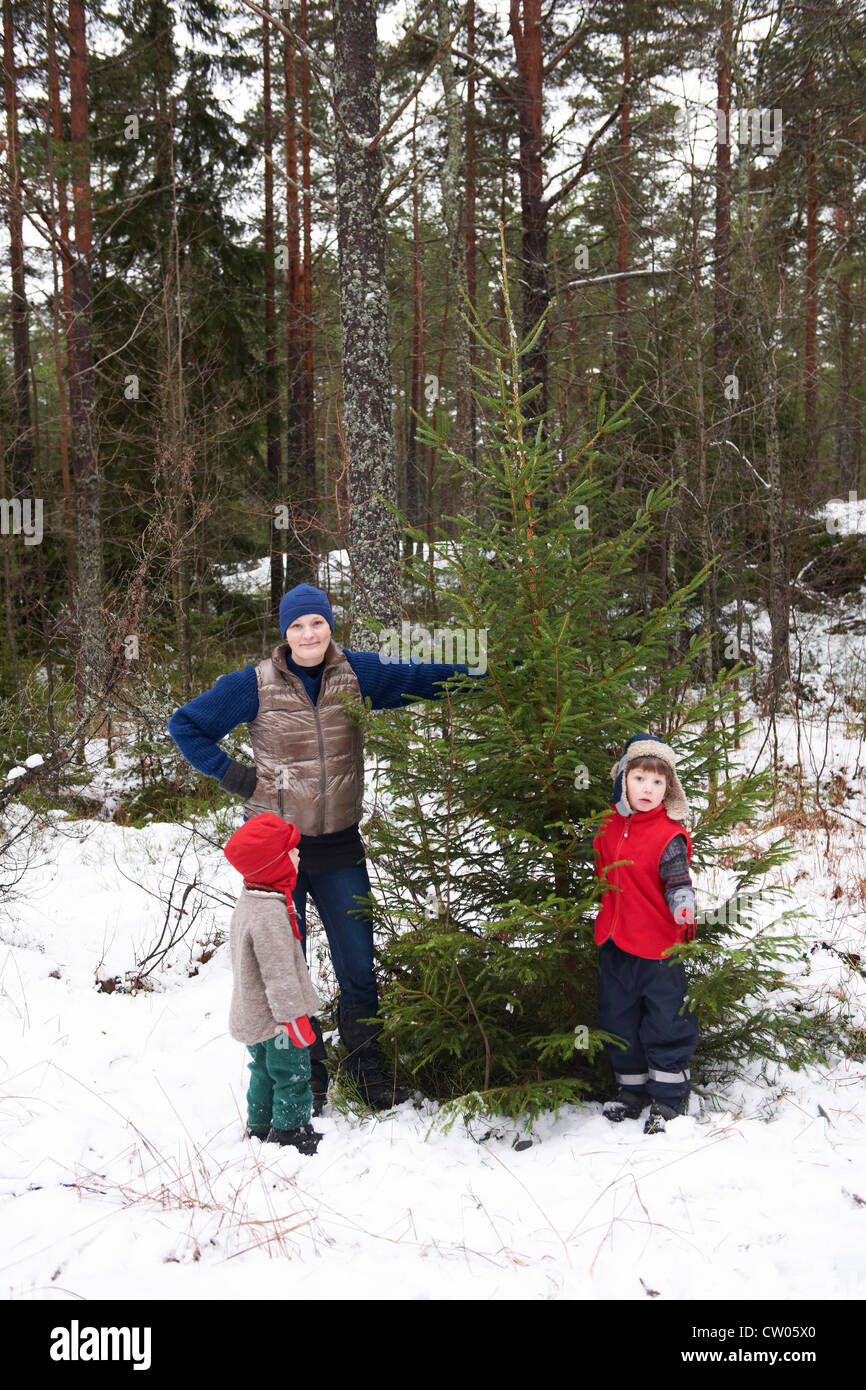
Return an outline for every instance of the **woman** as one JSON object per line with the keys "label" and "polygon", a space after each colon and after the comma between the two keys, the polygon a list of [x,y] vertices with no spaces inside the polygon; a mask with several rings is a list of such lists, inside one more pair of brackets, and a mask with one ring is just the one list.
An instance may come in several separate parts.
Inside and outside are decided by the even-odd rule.
{"label": "woman", "polygon": [[[296,824],[301,832],[299,873],[293,899],[306,950],[306,902],[312,896],[324,927],[339,988],[338,1028],[349,1055],[349,1070],[370,1106],[387,1109],[411,1096],[386,1075],[377,1041],[380,1026],[362,1021],[378,1014],[378,995],[374,971],[373,925],[369,906],[358,906],[371,892],[359,828],[364,791],[363,730],[345,706],[369,698],[374,709],[397,708],[412,700],[442,698],[444,681],[457,672],[468,674],[466,665],[385,661],[376,653],[345,651],[333,641],[334,619],[325,592],[302,583],[283,596],[278,613],[283,640],[266,660],[218,678],[214,687],[175,711],[168,730],[184,757],[202,773],[217,778],[223,790],[243,797],[245,818],[269,810]],[[312,1019],[317,1038],[310,1051],[315,1114],[322,1113],[327,1087],[324,1047],[318,1020]],[[253,768],[230,758],[218,743],[241,722],[248,725],[255,761]]]}

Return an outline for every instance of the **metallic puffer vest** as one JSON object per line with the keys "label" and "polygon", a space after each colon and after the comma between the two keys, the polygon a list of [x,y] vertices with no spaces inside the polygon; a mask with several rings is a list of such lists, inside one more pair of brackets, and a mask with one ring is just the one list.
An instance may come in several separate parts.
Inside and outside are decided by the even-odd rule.
{"label": "metallic puffer vest", "polygon": [[285,667],[288,644],[278,645],[270,657],[256,666],[259,701],[259,715],[249,724],[257,777],[268,793],[244,801],[244,812],[249,817],[268,810],[297,825],[302,834],[314,836],[343,830],[361,819],[364,787],[363,729],[344,709],[344,698],[363,703],[358,680],[341,647],[332,641],[325,654],[318,704],[313,705],[300,679]]}

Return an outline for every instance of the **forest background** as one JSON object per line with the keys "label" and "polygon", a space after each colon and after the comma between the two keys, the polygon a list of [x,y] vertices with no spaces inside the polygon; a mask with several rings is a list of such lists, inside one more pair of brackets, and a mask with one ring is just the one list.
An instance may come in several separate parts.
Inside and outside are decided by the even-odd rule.
{"label": "forest background", "polygon": [[[712,639],[696,674],[709,684],[722,665],[753,654],[743,602],[760,601],[772,623],[772,658],[761,696],[769,713],[798,680],[789,644],[792,607],[848,590],[863,576],[859,539],[827,521],[827,503],[858,491],[863,446],[864,11],[848,4],[555,4],[320,5],[122,3],[84,6],[4,2],[5,140],[2,179],[9,268],[0,368],[3,748],[14,760],[54,748],[74,702],[83,729],[115,703],[122,730],[124,687],[133,682],[137,716],[152,697],[154,734],[164,711],[270,647],[276,603],[286,586],[316,576],[323,555],[348,551],[355,646],[370,638],[361,615],[397,625],[406,614],[396,559],[407,543],[389,502],[430,538],[484,512],[482,491],[417,431],[419,415],[473,462],[478,440],[471,367],[480,360],[466,309],[506,344],[499,226],[503,225],[518,329],[524,337],[544,318],[522,370],[559,453],[561,488],[604,400],[608,414],[637,393],[612,446],[593,465],[605,491],[592,526],[615,535],[653,487],[680,480],[638,566],[629,603],[647,613],[715,558],[693,627]],[[223,581],[234,566],[270,554],[270,607]]]}

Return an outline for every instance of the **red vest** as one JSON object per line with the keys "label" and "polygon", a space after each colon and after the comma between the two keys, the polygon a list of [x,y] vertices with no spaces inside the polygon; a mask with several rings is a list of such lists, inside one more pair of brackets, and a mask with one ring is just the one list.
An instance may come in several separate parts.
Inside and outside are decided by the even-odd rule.
{"label": "red vest", "polygon": [[624,818],[614,807],[613,814],[603,824],[593,842],[599,878],[604,868],[621,860],[630,861],[612,869],[606,876],[606,882],[613,886],[604,893],[601,908],[595,923],[595,941],[599,946],[610,937],[623,951],[647,959],[661,959],[664,952],[681,938],[681,929],[675,922],[665,899],[659,865],[660,854],[676,835],[681,834],[686,838],[688,859],[692,854],[691,838],[684,827],[669,817],[663,803],[652,811],[638,812]]}

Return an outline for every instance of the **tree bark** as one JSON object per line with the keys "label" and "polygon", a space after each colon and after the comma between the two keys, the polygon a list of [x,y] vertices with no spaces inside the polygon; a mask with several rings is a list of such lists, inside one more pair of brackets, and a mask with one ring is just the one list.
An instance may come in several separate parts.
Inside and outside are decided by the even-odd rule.
{"label": "tree bark", "polygon": [[627,396],[628,308],[628,283],[626,277],[628,265],[629,219],[629,198],[628,185],[630,138],[630,105],[631,61],[629,32],[627,28],[623,31],[623,98],[622,102],[618,178],[615,188],[616,214],[618,226],[617,267],[618,278],[615,282],[615,315],[616,329],[615,352],[615,380],[620,404]]}
{"label": "tree bark", "polygon": [[[310,77],[308,59],[303,53],[300,60],[302,137],[301,135],[303,256],[302,276],[303,286],[303,374],[302,407],[304,424],[303,433],[303,474],[312,500],[316,493],[316,454],[314,342],[312,279],[311,184],[310,107]],[[300,0],[300,28],[302,40],[307,41],[307,0]]]}
{"label": "tree bark", "polygon": [[71,269],[73,373],[71,387],[71,403],[77,530],[78,592],[77,596],[78,642],[76,682],[79,709],[94,684],[100,687],[107,665],[104,616],[102,607],[103,567],[99,467],[94,435],[95,381],[92,318],[92,224],[88,127],[87,58],[84,0],[69,0],[68,13],[70,111],[70,141],[72,153],[72,183],[75,230],[74,257]]}
{"label": "tree bark", "polygon": [[[550,305],[547,259],[547,206],[543,197],[542,134],[543,110],[543,64],[541,22],[541,0],[523,0],[521,21],[521,0],[510,0],[510,27],[514,45],[518,77],[516,105],[519,125],[519,161],[523,238],[523,289],[522,334],[526,338]],[[533,415],[543,414],[547,404],[547,351],[548,329],[546,320],[536,341],[524,359],[525,369],[524,390],[537,385],[537,391],[529,407]]]}
{"label": "tree bark", "polygon": [[[417,178],[413,178],[412,198],[413,246],[413,310],[411,384],[410,393],[411,411],[423,416],[425,405],[424,391],[425,369],[424,279],[423,256],[420,239],[420,196]],[[418,527],[421,522],[421,488],[422,475],[419,462],[419,446],[417,438],[418,421],[415,413],[410,413],[407,434],[406,467],[406,512],[411,524]],[[412,157],[414,170],[417,158],[417,101],[412,136]],[[407,549],[411,551],[412,543],[407,541]]]}
{"label": "tree bark", "polygon": [[186,385],[184,365],[184,327],[182,307],[182,287],[175,157],[175,97],[163,86],[167,118],[166,145],[171,185],[172,215],[168,252],[165,258],[164,313],[165,337],[164,407],[162,413],[162,456],[165,469],[165,492],[171,503],[172,529],[172,578],[179,671],[184,702],[192,697],[191,563],[188,538],[192,527],[194,453],[187,436]]}
{"label": "tree bark", "polygon": [[[467,0],[466,17],[467,31],[466,48],[468,59],[465,130],[465,216],[466,238],[466,289],[469,302],[473,310],[477,309],[477,246],[476,223],[476,126],[474,57],[475,51],[475,11],[474,0]],[[476,400],[470,389],[469,398],[469,459],[474,466],[476,458]],[[476,341],[474,335],[469,333],[469,379],[474,382],[472,370],[476,356]],[[478,515],[477,481],[472,483],[473,514]]]}
{"label": "tree bark", "polygon": [[[54,218],[55,187],[57,203],[57,222],[62,250],[60,256],[60,275],[58,279],[58,251],[52,240],[53,303],[52,308],[53,341],[59,406],[61,470],[64,501],[64,533],[65,537],[68,591],[74,593],[76,581],[75,535],[68,435],[68,384],[72,377],[71,342],[71,289],[69,269],[69,224],[65,177],[55,178],[53,149],[49,143],[49,170],[52,222]],[[46,21],[51,111],[51,126],[54,139],[60,146],[63,142],[63,126],[55,33],[53,0],[46,0]],[[60,326],[60,293],[61,283],[66,327],[66,375],[64,379]]]}
{"label": "tree bark", "polygon": [[[713,557],[713,544],[710,519],[710,493],[708,483],[703,350],[704,322],[702,298],[699,234],[700,215],[698,194],[693,179],[692,186],[692,223],[691,227],[692,277],[695,335],[695,439],[698,467],[697,485],[698,525],[701,567],[707,566]],[[711,638],[702,655],[704,687],[708,691],[712,689],[716,665],[713,634],[716,627],[713,597],[712,577],[709,573],[701,585],[702,607],[702,635]],[[710,716],[707,723],[708,732],[713,733],[714,719]]]}
{"label": "tree bark", "polygon": [[303,298],[300,229],[300,204],[298,192],[297,88],[294,41],[286,34],[283,49],[285,93],[284,125],[286,180],[285,204],[287,247],[285,287],[286,341],[286,482],[291,521],[286,559],[286,585],[292,587],[311,578],[308,480],[305,474],[303,379],[304,375],[305,337],[303,327]]}
{"label": "tree bark", "polygon": [[[467,290],[464,202],[461,193],[461,172],[465,164],[463,129],[459,96],[448,39],[453,27],[450,0],[438,0],[438,40],[442,50],[439,62],[446,113],[447,148],[441,176],[442,206],[448,245],[450,291],[454,307],[452,337],[454,348],[455,394],[455,418],[450,443],[456,455],[465,459],[469,451],[472,401],[469,346],[470,332],[465,318]],[[449,460],[447,475],[443,480],[443,512],[462,511],[465,500],[462,495],[465,478],[458,482],[455,465]]]}
{"label": "tree bark", "polygon": [[790,605],[786,567],[780,444],[778,426],[777,399],[778,383],[774,353],[771,349],[764,392],[766,433],[768,497],[769,581],[768,605],[771,630],[771,660],[769,676],[771,710],[774,715],[779,698],[790,676],[790,651],[789,647]]}
{"label": "tree bark", "polygon": [[385,223],[380,195],[382,158],[379,146],[369,149],[378,131],[380,106],[376,59],[376,7],[372,0],[334,0],[334,100],[336,112],[336,170],[344,408],[350,476],[349,552],[352,571],[352,642],[357,646],[379,646],[365,615],[386,626],[397,627],[402,616],[398,576],[399,536],[396,520],[387,504],[395,505],[396,493],[387,289],[385,277]]}
{"label": "tree bark", "polygon": [[835,464],[843,496],[853,489],[855,481],[850,408],[852,300],[850,275],[847,266],[850,254],[844,205],[838,204],[835,209],[834,218],[836,230],[839,237],[841,265],[838,280],[837,308],[839,355],[839,381],[836,405],[835,442]]}
{"label": "tree bark", "polygon": [[15,62],[13,18],[11,0],[3,0],[4,50],[4,77],[7,136],[7,165],[9,173],[7,206],[10,242],[11,296],[11,322],[13,346],[13,388],[15,412],[15,432],[12,444],[12,486],[17,495],[33,495],[33,448],[29,364],[29,332],[24,263],[23,234],[23,218],[18,150],[17,109],[17,75]]}
{"label": "tree bark", "polygon": [[[263,27],[263,124],[265,163],[264,169],[266,282],[265,287],[265,364],[266,428],[266,460],[272,491],[269,524],[270,578],[270,603],[272,617],[277,620],[280,602],[284,591],[284,551],[287,531],[278,527],[275,507],[284,503],[281,437],[280,400],[277,365],[278,359],[277,340],[275,246],[273,180],[273,130],[271,86],[270,23],[264,22]],[[265,0],[264,8],[269,12],[269,0]]]}
{"label": "tree bark", "polygon": [[714,263],[715,267],[714,322],[714,359],[720,399],[724,400],[723,379],[730,372],[731,352],[731,296],[730,273],[731,181],[730,102],[733,31],[732,0],[723,0],[718,53],[717,82],[717,110],[723,112],[727,139],[716,144]]}
{"label": "tree bark", "polygon": [[[816,348],[817,326],[817,234],[818,212],[817,177],[817,122],[814,107],[810,116],[807,164],[807,234],[805,280],[805,333],[804,356],[804,418],[806,441],[807,467],[810,473],[814,472],[816,462],[817,432],[817,357]],[[808,76],[808,87],[814,102],[814,69],[810,66]]]}

